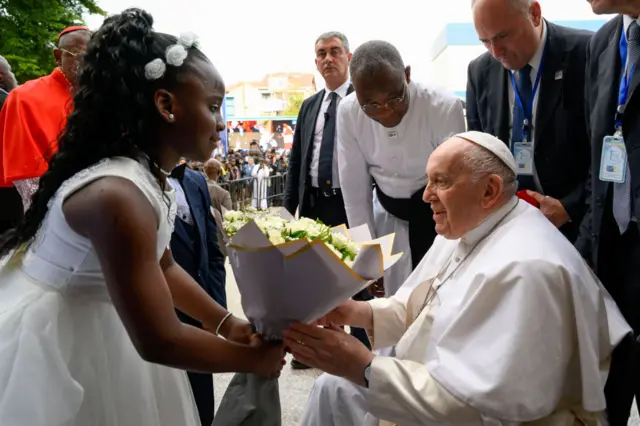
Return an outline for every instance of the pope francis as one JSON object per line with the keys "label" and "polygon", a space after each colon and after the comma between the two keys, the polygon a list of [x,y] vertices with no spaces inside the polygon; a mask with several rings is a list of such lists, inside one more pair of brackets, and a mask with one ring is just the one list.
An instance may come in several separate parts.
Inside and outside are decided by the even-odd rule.
{"label": "pope francis", "polygon": [[[297,323],[285,332],[285,344],[299,361],[329,373],[319,377],[312,391],[301,425],[305,426],[397,425],[401,426],[439,424],[472,425],[515,425],[525,423],[552,425],[596,424],[605,407],[603,391],[612,349],[631,332],[612,300],[567,239],[535,208],[516,198],[516,166],[510,151],[501,140],[483,133],[469,132],[456,135],[435,150],[428,162],[424,201],[430,203],[439,236],[425,257],[394,297],[366,302],[347,301],[319,322],[329,328]],[[377,356],[337,326],[344,324],[368,329],[376,347],[396,346],[396,358]]]}

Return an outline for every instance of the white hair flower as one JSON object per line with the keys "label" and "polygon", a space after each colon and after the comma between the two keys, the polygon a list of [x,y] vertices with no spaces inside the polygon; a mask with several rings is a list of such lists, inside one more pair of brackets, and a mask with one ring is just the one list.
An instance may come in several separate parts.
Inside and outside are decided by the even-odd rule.
{"label": "white hair flower", "polygon": [[180,34],[180,36],[178,40],[178,43],[188,49],[197,45],[198,41],[198,35],[193,32],[185,32]]}
{"label": "white hair flower", "polygon": [[155,80],[159,79],[163,77],[166,71],[166,65],[162,59],[157,58],[150,62],[145,65],[145,78],[148,80]]}
{"label": "white hair flower", "polygon": [[180,44],[176,44],[169,47],[166,52],[166,60],[167,64],[177,67],[180,67],[184,62],[188,55],[188,53],[184,46]]}

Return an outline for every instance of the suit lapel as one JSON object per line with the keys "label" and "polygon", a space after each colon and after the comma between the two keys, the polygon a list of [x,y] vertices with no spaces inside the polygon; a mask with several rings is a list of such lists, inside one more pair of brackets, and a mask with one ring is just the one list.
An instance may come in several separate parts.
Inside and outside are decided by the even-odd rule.
{"label": "suit lapel", "polygon": [[495,135],[504,141],[510,140],[509,129],[509,112],[508,110],[509,102],[507,94],[508,72],[497,60],[492,59],[490,67],[492,68],[488,73],[490,80],[488,86],[488,91],[489,105],[496,105],[495,115],[493,121],[493,128]]}
{"label": "suit lapel", "polygon": [[315,129],[317,122],[318,114],[320,110],[325,94],[325,89],[317,94],[315,99],[311,106],[310,105],[309,115],[307,118],[307,123],[310,125],[307,133],[307,137],[305,141],[305,149],[307,161],[307,164],[310,165],[313,153],[312,148],[314,144]]}
{"label": "suit lapel", "polygon": [[353,91],[354,93],[354,89],[352,84],[349,84],[347,92],[347,96],[350,95]]}
{"label": "suit lapel", "polygon": [[[553,24],[546,22],[548,35],[547,36],[545,56],[542,63],[542,76],[539,89],[539,95],[537,103],[534,136],[536,141],[543,142],[539,136],[547,123],[554,113],[556,105],[561,98],[563,85],[563,78],[556,79],[556,73],[561,72],[566,75],[564,68],[564,42],[561,38],[557,37],[557,30]],[[568,75],[565,77],[570,78]]]}

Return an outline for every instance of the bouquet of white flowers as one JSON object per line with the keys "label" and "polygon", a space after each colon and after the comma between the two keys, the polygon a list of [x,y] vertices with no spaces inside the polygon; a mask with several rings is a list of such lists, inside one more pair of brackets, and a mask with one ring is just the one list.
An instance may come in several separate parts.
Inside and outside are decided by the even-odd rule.
{"label": "bouquet of white flowers", "polygon": [[264,211],[250,209],[244,212],[236,211],[227,211],[224,216],[223,226],[225,234],[231,239],[238,230],[253,219],[256,224],[274,246],[301,239],[305,239],[309,241],[320,240],[344,262],[349,266],[353,265],[359,250],[359,244],[349,239],[346,232],[340,228],[333,230],[321,222],[305,218],[287,220],[281,215],[282,211],[275,209],[271,209]]}
{"label": "bouquet of white flowers", "polygon": [[385,271],[399,259],[402,253],[392,255],[393,234],[372,241],[367,225],[349,229],[344,225],[331,228],[319,222],[306,218],[295,219],[283,208],[264,210],[249,209],[245,211],[227,211],[224,215],[223,230],[226,236],[229,257],[240,292],[245,315],[265,338],[279,339],[282,330],[293,322],[308,322],[316,320],[381,277]]}

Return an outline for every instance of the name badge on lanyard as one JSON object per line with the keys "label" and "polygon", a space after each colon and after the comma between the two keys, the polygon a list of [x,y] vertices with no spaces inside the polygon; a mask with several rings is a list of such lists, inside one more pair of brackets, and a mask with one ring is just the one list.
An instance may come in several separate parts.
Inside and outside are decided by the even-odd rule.
{"label": "name badge on lanyard", "polygon": [[[528,105],[524,105],[523,101],[518,91],[514,75],[514,72],[510,71],[509,74],[514,93],[515,101],[523,113],[524,119],[522,125],[522,131],[523,141],[512,141],[513,153],[517,168],[518,175],[534,175],[534,146],[531,135],[532,131],[533,109],[534,101],[542,76],[542,69],[547,46],[546,43],[542,54],[535,82],[532,91],[532,95]],[[514,127],[517,124],[513,123]]]}
{"label": "name badge on lanyard", "polygon": [[615,117],[615,131],[613,135],[605,136],[603,142],[599,175],[600,180],[608,182],[622,183],[626,180],[627,167],[628,163],[627,158],[627,154],[622,131],[622,121],[628,97],[629,86],[635,69],[635,64],[631,64],[631,68],[626,72],[627,66],[628,44],[624,28],[623,29],[619,44],[619,49],[623,71],[619,88],[618,105]]}

